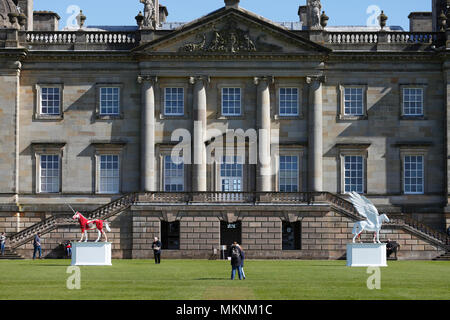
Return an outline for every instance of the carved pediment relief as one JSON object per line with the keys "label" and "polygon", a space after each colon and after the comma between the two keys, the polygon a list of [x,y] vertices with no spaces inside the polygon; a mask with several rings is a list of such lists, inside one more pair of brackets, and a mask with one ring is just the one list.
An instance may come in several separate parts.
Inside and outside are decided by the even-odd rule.
{"label": "carved pediment relief", "polygon": [[277,45],[263,42],[266,37],[264,34],[259,35],[256,39],[250,35],[250,31],[242,28],[238,27],[237,22],[233,20],[228,20],[219,30],[215,27],[209,32],[197,35],[198,41],[196,42],[189,42],[183,45],[179,49],[180,52],[187,52],[191,53],[198,52],[234,53],[265,52],[282,52],[283,48]]}
{"label": "carved pediment relief", "polygon": [[134,49],[142,52],[167,54],[220,55],[230,55],[268,53],[273,54],[324,53],[330,50],[314,43],[280,26],[251,14],[237,10],[220,11],[211,16],[191,22],[172,32],[141,47]]}

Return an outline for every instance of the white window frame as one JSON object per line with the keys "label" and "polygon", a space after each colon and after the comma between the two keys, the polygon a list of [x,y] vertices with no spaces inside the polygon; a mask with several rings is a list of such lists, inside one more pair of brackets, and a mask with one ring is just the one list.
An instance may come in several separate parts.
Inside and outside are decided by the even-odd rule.
{"label": "white window frame", "polygon": [[281,192],[280,185],[280,156],[297,156],[298,166],[297,171],[298,175],[297,179],[298,183],[298,191],[296,192],[301,192],[303,190],[304,182],[303,180],[304,176],[304,172],[306,163],[304,160],[304,145],[280,145],[275,151],[274,155],[272,158],[272,162],[275,166],[275,173],[272,182],[275,192]]}
{"label": "white window frame", "polygon": [[[112,154],[105,153],[101,153],[97,155],[97,192],[99,194],[120,194],[121,188],[121,163],[120,154],[116,153],[110,153]],[[116,177],[107,177],[110,178],[116,178],[117,180],[117,190],[102,190],[102,167],[101,169],[102,161],[102,157],[109,157],[107,156],[116,157],[117,157],[118,166],[117,170],[118,176]]]}
{"label": "white window frame", "polygon": [[[123,148],[125,147],[125,143],[120,143],[98,142],[93,142],[95,149],[95,153],[94,157],[95,163],[95,194],[103,194],[107,195],[120,194],[122,193],[123,176]],[[101,190],[100,179],[101,169],[100,171],[101,160],[100,162],[101,156],[106,156],[111,155],[118,156],[119,168],[119,191],[111,193]]]}
{"label": "white window frame", "polygon": [[[339,86],[340,90],[340,113],[339,117],[343,120],[362,120],[367,119],[367,108],[368,110],[367,104],[368,100],[367,95],[367,85],[349,84]],[[362,91],[362,114],[347,114],[345,110],[346,109],[345,104],[346,103],[345,96],[345,89],[357,89]]]}
{"label": "white window frame", "polygon": [[[400,93],[401,117],[405,119],[421,119],[425,117],[426,103],[426,92],[427,86],[422,84],[417,84],[419,85],[410,84],[412,85],[400,85]],[[422,92],[422,113],[420,114],[409,114],[405,113],[405,91],[408,89],[420,89]]]}
{"label": "white window frame", "polygon": [[[164,116],[172,117],[175,116],[184,116],[185,114],[186,96],[186,92],[185,87],[175,86],[171,87],[167,86],[161,89],[163,89],[164,104],[163,102],[163,112]],[[180,113],[168,113],[167,110],[167,101],[168,103],[167,94],[167,90],[174,90],[172,89],[182,90],[182,96],[183,94],[182,101],[183,105],[182,106],[182,112]],[[177,101],[178,103],[178,98]]]}
{"label": "white window frame", "polygon": [[[166,163],[167,158],[171,158],[171,160],[172,164],[176,165],[177,164],[173,162],[172,155],[168,154],[164,154],[166,155],[162,155],[163,171],[163,192],[185,192],[186,188],[186,173],[185,166],[184,162],[183,162],[182,169],[182,174],[181,178],[182,184],[182,190],[174,190],[167,191],[166,189],[167,183],[167,179],[168,177],[166,176],[167,170],[166,166],[167,162]],[[182,158],[183,157],[178,157],[177,156],[178,160],[184,161],[183,160]],[[176,168],[175,170],[176,172],[180,169]]]}
{"label": "white window frame", "polygon": [[[301,98],[301,89],[297,87],[287,86],[280,86],[277,91],[278,99],[278,115],[280,118],[297,117],[300,115],[300,108],[301,102],[300,104]],[[295,113],[284,113],[284,115],[281,111],[282,95],[281,90],[283,90],[284,89],[297,90],[297,97],[296,101],[297,105],[296,108],[297,112]]]}
{"label": "white window frame", "polygon": [[[124,88],[123,84],[119,83],[96,83],[96,115],[97,119],[102,120],[106,120],[123,119],[124,117],[123,109],[124,93]],[[102,89],[107,89],[110,88],[118,88],[118,113],[102,113]]]}
{"label": "white window frame", "polygon": [[345,169],[345,157],[350,156],[355,156],[362,157],[362,177],[363,181],[362,186],[362,190],[361,194],[367,194],[367,169],[368,149],[371,144],[353,144],[347,145],[338,145],[340,154],[339,153],[340,161],[340,194],[347,194],[346,190],[345,175],[346,170]]}
{"label": "white window frame", "polygon": [[[223,86],[220,88],[221,106],[221,115],[224,117],[239,117],[243,115],[243,91],[242,87],[238,86]],[[239,91],[240,98],[239,103],[239,110],[240,110],[239,114],[235,113],[225,113],[224,110],[224,95],[225,97],[224,90],[226,89],[238,89]],[[232,100],[236,102],[238,100]]]}
{"label": "white window frame", "polygon": [[[35,108],[35,120],[63,120],[64,98],[63,100],[64,94],[64,85],[60,83],[40,83],[35,86],[36,95]],[[59,90],[59,113],[52,114],[44,113],[42,111],[42,89],[54,88]]]}
{"label": "white window frame", "polygon": [[[165,156],[171,156],[174,145],[164,144],[160,144],[156,146],[155,152],[160,155],[157,162],[158,177],[159,181],[157,183],[160,192],[165,192]],[[184,163],[183,170],[184,178],[183,183],[183,192],[189,191],[191,187],[190,181],[191,175],[189,168],[189,164]],[[180,153],[177,156],[182,158],[184,154]]]}
{"label": "white window frame", "polygon": [[[403,161],[403,193],[406,194],[416,195],[425,193],[425,156],[423,155],[417,155],[413,154],[411,155],[403,155],[402,159]],[[406,191],[406,178],[407,180],[406,173],[407,169],[406,168],[407,163],[406,162],[406,158],[409,157],[418,157],[422,158],[422,162],[421,177],[409,177],[411,178],[415,178],[423,180],[421,186],[422,190],[421,192],[415,191],[417,192],[410,191]],[[419,184],[415,184],[416,188]]]}
{"label": "white window frame", "polygon": [[[50,152],[49,153],[45,153],[39,154],[38,169],[38,178],[39,176],[38,185],[38,193],[45,194],[56,194],[61,192],[61,172],[62,174],[61,165],[62,163],[60,153]],[[56,190],[49,191],[45,190],[45,192],[42,187],[42,179],[44,178],[42,175],[42,158],[47,156],[56,157],[57,157],[58,168],[57,169],[58,174],[57,179],[57,186]],[[55,175],[51,177],[55,178]]]}
{"label": "white window frame", "polygon": [[[278,158],[279,165],[278,168],[278,188],[279,192],[299,192],[300,188],[300,163],[301,159],[299,159],[299,156],[294,154],[290,155],[291,154],[287,155],[288,154],[284,155],[279,155]],[[281,182],[282,178],[281,174],[282,170],[282,165],[281,158],[283,157],[289,157],[296,158],[297,166],[296,172],[295,175],[295,179],[297,180],[297,184],[296,186],[297,190],[293,191],[282,191],[281,185],[282,186]],[[292,179],[292,177],[289,178]],[[292,186],[294,185],[289,185]]]}

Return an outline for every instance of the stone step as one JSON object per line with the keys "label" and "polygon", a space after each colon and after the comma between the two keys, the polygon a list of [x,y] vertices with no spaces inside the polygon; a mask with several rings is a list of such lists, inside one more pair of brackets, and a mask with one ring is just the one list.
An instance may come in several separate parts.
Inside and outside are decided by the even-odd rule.
{"label": "stone step", "polygon": [[4,255],[1,255],[0,253],[0,260],[23,260],[24,258],[15,252],[14,252],[9,249],[5,249]]}

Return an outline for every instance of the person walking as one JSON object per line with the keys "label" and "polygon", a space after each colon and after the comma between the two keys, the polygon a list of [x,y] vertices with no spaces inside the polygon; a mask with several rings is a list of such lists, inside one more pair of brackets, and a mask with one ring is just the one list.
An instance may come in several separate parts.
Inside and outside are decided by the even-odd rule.
{"label": "person walking", "polygon": [[41,241],[40,238],[41,234],[39,233],[38,232],[34,238],[33,243],[34,248],[33,257],[33,261],[36,257],[36,252],[39,252],[39,259],[42,259]]}
{"label": "person walking", "polygon": [[239,280],[242,280],[242,271],[241,266],[242,260],[241,258],[242,252],[236,242],[234,242],[230,249],[231,263],[232,269],[231,276],[231,280],[235,280],[236,271],[238,272]]}
{"label": "person walking", "polygon": [[153,253],[154,251],[155,264],[160,264],[161,256],[161,250],[162,244],[158,237],[154,237],[154,241],[152,245]]}
{"label": "person walking", "polygon": [[4,232],[2,232],[0,236],[0,247],[1,255],[4,256],[5,249],[6,237]]}

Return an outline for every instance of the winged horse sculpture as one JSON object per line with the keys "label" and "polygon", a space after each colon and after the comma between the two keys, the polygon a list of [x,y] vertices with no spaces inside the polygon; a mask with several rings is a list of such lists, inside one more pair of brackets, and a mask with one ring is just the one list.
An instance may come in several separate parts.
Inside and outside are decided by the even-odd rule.
{"label": "winged horse sculpture", "polygon": [[356,238],[359,238],[361,234],[364,230],[374,232],[373,243],[381,243],[379,239],[379,235],[383,222],[389,222],[389,219],[386,214],[379,214],[377,209],[371,201],[365,197],[355,192],[349,194],[351,202],[357,211],[360,215],[366,218],[366,220],[357,222],[354,225],[352,232],[355,236],[353,238],[353,243],[355,243]]}

